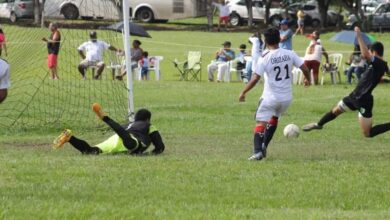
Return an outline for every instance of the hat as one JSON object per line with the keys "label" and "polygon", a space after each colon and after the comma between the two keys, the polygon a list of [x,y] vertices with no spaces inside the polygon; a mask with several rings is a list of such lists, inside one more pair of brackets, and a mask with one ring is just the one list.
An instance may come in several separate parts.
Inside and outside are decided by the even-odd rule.
{"label": "hat", "polygon": [[226,41],[221,45],[226,46],[231,46],[231,42],[230,41]]}
{"label": "hat", "polygon": [[91,31],[90,34],[90,38],[92,39],[96,39],[97,37],[97,33],[95,31]]}
{"label": "hat", "polygon": [[244,44],[242,44],[238,47],[241,49],[246,49],[246,45]]}
{"label": "hat", "polygon": [[289,23],[290,22],[286,19],[283,19],[280,23],[280,25],[288,25]]}

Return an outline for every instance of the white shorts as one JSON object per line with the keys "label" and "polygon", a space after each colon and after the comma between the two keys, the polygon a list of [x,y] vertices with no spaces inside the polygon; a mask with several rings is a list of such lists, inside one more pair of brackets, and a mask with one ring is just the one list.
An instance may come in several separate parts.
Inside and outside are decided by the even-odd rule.
{"label": "white shorts", "polygon": [[264,99],[260,99],[259,106],[256,113],[256,121],[263,121],[267,122],[268,121],[274,116],[278,117],[278,118],[286,111],[290,104],[292,100],[285,101],[281,102],[273,101],[275,100]]}

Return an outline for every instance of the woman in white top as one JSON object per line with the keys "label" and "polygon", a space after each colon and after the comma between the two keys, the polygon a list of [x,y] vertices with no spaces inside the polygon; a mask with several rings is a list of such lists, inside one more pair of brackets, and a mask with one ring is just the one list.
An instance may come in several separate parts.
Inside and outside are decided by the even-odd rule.
{"label": "woman in white top", "polygon": [[366,61],[361,55],[360,49],[359,45],[355,45],[354,51],[351,55],[349,60],[350,61],[346,63],[350,66],[347,71],[347,75],[348,83],[350,84],[352,83],[352,79],[353,73],[355,73],[357,77],[358,80],[360,80],[362,74],[365,70]]}
{"label": "woman in white top", "polygon": [[[321,56],[324,55],[326,59],[326,63],[329,63],[328,55],[325,50],[323,46],[320,43],[320,35],[318,31],[314,31],[311,36],[312,40],[309,46],[306,50],[305,56],[304,58],[305,64],[308,68],[313,73],[314,81],[315,85],[318,85],[318,79],[319,71],[321,60]],[[311,85],[310,84],[311,80],[309,79],[305,79],[305,86]]]}

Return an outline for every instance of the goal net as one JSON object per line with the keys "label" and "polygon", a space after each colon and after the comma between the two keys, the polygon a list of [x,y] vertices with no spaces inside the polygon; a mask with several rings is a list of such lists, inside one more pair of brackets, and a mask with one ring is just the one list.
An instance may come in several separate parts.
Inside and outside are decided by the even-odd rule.
{"label": "goal net", "polygon": [[[100,30],[99,28],[121,21],[118,15],[116,20],[87,21],[83,20],[66,20],[47,18],[44,26],[48,26],[49,21],[58,22],[61,35],[61,46],[58,58],[58,70],[59,80],[52,80],[47,65],[47,44],[41,40],[44,37],[48,38],[51,33],[48,28],[40,28],[23,25],[23,20],[14,25],[2,25],[7,40],[8,56],[2,55],[10,64],[11,84],[8,97],[4,103],[0,104],[0,129],[40,129],[73,127],[89,129],[93,129],[100,124],[91,110],[92,103],[99,102],[110,116],[121,122],[127,121],[128,91],[125,81],[113,80],[113,70],[119,71],[118,66],[122,63],[116,53],[108,50],[104,51],[104,62],[106,67],[100,80],[92,80],[93,71],[90,67],[86,72],[87,79],[83,80],[78,70],[78,66],[82,59],[79,55],[77,49],[83,42],[89,41],[89,33],[93,30],[97,32],[97,38],[117,48],[123,49],[123,34],[109,30]],[[75,1],[80,2],[79,11],[87,15],[86,18],[104,17],[104,15],[118,14],[118,10],[114,6],[112,1],[104,0],[97,4],[95,0]],[[50,4],[50,7],[45,7],[46,13],[50,17],[60,16],[59,7],[55,0],[47,0],[45,4]]]}

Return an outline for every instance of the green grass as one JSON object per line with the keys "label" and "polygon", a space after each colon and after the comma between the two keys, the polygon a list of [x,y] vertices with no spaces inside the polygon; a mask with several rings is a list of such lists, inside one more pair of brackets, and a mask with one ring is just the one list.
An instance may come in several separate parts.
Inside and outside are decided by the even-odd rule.
{"label": "green grass", "polygon": [[[237,98],[244,84],[234,83],[179,82],[177,73],[168,60],[183,57],[188,50],[201,49],[204,55],[204,69],[221,42],[228,39],[235,45],[246,41],[247,33],[160,32],[152,31],[153,39],[142,39],[144,48],[166,58],[163,62],[163,81],[135,82],[135,103],[137,107],[148,107],[153,113],[153,122],[160,130],[166,144],[166,150],[163,155],[156,157],[131,157],[123,155],[82,156],[69,145],[58,151],[51,150],[50,143],[60,130],[40,128],[24,131],[6,131],[2,129],[0,133],[0,219],[217,219],[390,219],[390,175],[388,168],[390,164],[389,133],[370,139],[364,139],[360,133],[356,113],[344,114],[321,131],[302,133],[298,139],[285,139],[282,134],[282,128],[291,122],[301,126],[318,118],[352,90],[354,86],[330,85],[306,88],[294,86],[294,100],[287,113],[280,119],[280,125],[270,146],[267,159],[260,162],[249,162],[245,160],[251,154],[253,117],[262,86],[257,87],[249,94],[245,103],[238,103]],[[377,123],[388,122],[388,110],[390,106],[388,97],[389,85],[381,85],[374,91],[375,101],[374,116]],[[112,133],[99,130],[85,130],[83,124],[72,127],[76,135],[94,144],[104,141]],[[332,34],[323,34],[323,43],[328,50],[349,50],[351,46],[331,43],[326,41]],[[307,45],[306,39],[297,36],[293,41],[299,51]],[[32,63],[38,59],[40,52],[31,45]],[[35,74],[45,67],[43,61],[39,68],[32,69],[25,74]],[[10,99],[1,104],[2,108],[16,98],[11,89]],[[72,59],[71,63],[62,63],[62,67],[75,65],[78,59]],[[376,36],[386,44],[387,34]],[[75,71],[72,76],[66,76],[66,80],[78,77]],[[10,54],[11,65],[18,60]],[[22,85],[14,82],[14,92]],[[46,33],[35,31],[36,38]],[[82,31],[74,34],[79,37],[87,31]],[[86,125],[94,126],[100,122],[95,121]],[[93,113],[86,108],[85,112],[93,117]],[[24,55],[21,49],[13,54]],[[180,44],[174,46],[166,42]]]}

